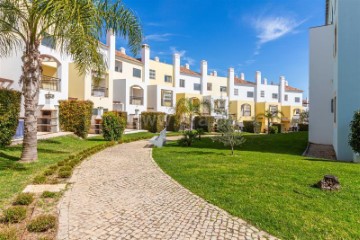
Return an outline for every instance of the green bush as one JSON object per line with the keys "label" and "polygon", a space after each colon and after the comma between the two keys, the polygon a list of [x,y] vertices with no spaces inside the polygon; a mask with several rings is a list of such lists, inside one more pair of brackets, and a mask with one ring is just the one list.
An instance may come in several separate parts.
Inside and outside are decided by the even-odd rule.
{"label": "green bush", "polygon": [[270,126],[270,130],[269,128],[270,134],[277,134],[278,132],[278,127],[276,126]]}
{"label": "green bush", "polygon": [[298,124],[299,130],[300,131],[309,131],[309,125],[307,124]]}
{"label": "green bush", "polygon": [[35,177],[33,181],[34,184],[42,184],[46,182],[46,176],[42,175],[39,175]]}
{"label": "green bush", "polygon": [[27,226],[27,230],[30,232],[44,232],[55,227],[56,225],[56,217],[52,215],[40,215],[38,216],[32,220],[30,222]]}
{"label": "green bush", "polygon": [[175,115],[168,114],[170,115],[167,115],[166,119],[167,131],[171,131],[178,132],[180,128],[180,122],[179,118]]}
{"label": "green bush", "polygon": [[273,123],[272,126],[274,126],[278,128],[278,129],[277,133],[281,133],[281,124]]}
{"label": "green bush", "polygon": [[141,124],[142,128],[149,131],[150,132],[154,133],[162,131],[165,127],[165,113],[161,112],[142,112],[141,115]]}
{"label": "green bush", "polygon": [[54,198],[58,196],[58,193],[54,192],[46,191],[44,191],[41,196],[43,198]]}
{"label": "green bush", "polygon": [[120,118],[124,119],[126,125],[127,121],[127,112],[123,111],[114,111],[114,113],[116,113]]}
{"label": "green bush", "polygon": [[13,203],[15,205],[29,205],[34,201],[34,197],[33,194],[29,193],[21,193],[19,194],[18,194]]}
{"label": "green bush", "polygon": [[215,131],[214,127],[215,119],[213,116],[196,116],[194,119],[194,128],[196,129],[200,129],[200,128],[204,130],[204,132],[213,132]]}
{"label": "green bush", "polygon": [[59,115],[60,127],[63,131],[67,131],[74,132],[78,137],[86,138],[90,129],[93,106],[93,103],[90,101],[67,100],[65,101],[59,101]]}
{"label": "green bush", "polygon": [[195,140],[198,135],[198,132],[195,130],[187,130],[183,132],[183,136],[182,138],[178,140],[178,144],[182,146],[185,146],[190,147]]}
{"label": "green bush", "polygon": [[7,227],[8,228],[0,229],[0,240],[16,240],[18,239],[16,230],[15,228],[11,228]]}
{"label": "green bush", "polygon": [[354,152],[359,153],[360,153],[360,111],[356,111],[353,116],[353,119],[350,124],[350,125],[349,144]]}
{"label": "green bush", "polygon": [[26,217],[27,211],[26,207],[22,206],[13,206],[4,210],[3,214],[4,216],[4,221],[10,223],[17,223],[25,219]]}
{"label": "green bush", "polygon": [[64,171],[59,171],[58,174],[59,177],[62,178],[69,178],[71,176],[72,172],[71,170],[62,170]]}
{"label": "green bush", "polygon": [[12,138],[15,134],[19,121],[20,108],[21,100],[21,93],[17,91],[6,89],[0,89],[0,146],[6,146],[10,144]]}
{"label": "green bush", "polygon": [[243,126],[244,124],[243,130],[244,132],[253,133],[254,133],[254,121],[243,121]]}
{"label": "green bush", "polygon": [[45,176],[49,176],[53,175],[56,171],[56,169],[52,169],[50,168],[46,170],[45,169],[44,174]]}
{"label": "green bush", "polygon": [[110,141],[119,141],[121,138],[126,126],[126,121],[122,118],[119,117],[117,113],[112,112],[108,112],[103,114],[102,119],[102,124],[103,136],[105,140]]}

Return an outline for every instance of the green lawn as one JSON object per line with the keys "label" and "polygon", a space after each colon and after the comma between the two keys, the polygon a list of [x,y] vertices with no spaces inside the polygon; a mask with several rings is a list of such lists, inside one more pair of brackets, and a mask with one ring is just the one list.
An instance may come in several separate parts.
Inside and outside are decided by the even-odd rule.
{"label": "green lawn", "polygon": [[[155,160],[163,170],[188,189],[210,202],[276,236],[285,239],[360,239],[360,165],[348,163],[334,162],[318,159],[313,159],[301,156],[307,144],[307,134],[303,132],[295,133],[271,135],[246,135],[247,142],[240,149],[235,152],[235,156],[230,156],[230,150],[226,149],[219,143],[214,143],[208,138],[196,143],[190,148],[180,147],[174,142],[168,144],[163,148],[154,148],[153,155]],[[338,176],[342,185],[341,192],[324,192],[311,186],[321,179],[325,174],[334,174]]]}
{"label": "green lawn", "polygon": [[[0,148],[0,208],[7,204],[15,194],[21,192],[27,184],[31,183],[33,178],[44,171],[49,166],[69,157],[70,154],[75,154],[84,150],[107,142],[101,137],[95,137],[84,140],[71,136],[61,137],[39,141],[38,149],[39,159],[37,162],[29,164],[19,163],[18,161],[21,154],[22,145],[13,146],[4,148]],[[151,138],[155,134],[145,132],[143,133],[137,133],[125,135],[122,137],[124,142],[134,141],[134,140]]]}

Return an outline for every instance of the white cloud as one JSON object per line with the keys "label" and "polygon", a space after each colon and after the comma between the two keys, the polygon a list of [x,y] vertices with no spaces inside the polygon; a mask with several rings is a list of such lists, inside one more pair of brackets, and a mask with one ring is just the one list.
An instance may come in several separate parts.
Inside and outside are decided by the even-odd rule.
{"label": "white cloud", "polygon": [[187,56],[186,54],[186,50],[178,50],[174,47],[170,47],[170,49],[173,55],[174,54],[176,53],[179,54],[182,59],[186,61],[189,65],[193,65],[195,62],[196,61],[192,58]]}
{"label": "white cloud", "polygon": [[257,33],[258,40],[256,49],[253,55],[258,55],[262,46],[267,43],[278,39],[288,34],[292,33],[296,33],[296,28],[307,20],[297,21],[296,19],[289,17],[261,17],[254,20],[253,25]]}
{"label": "white cloud", "polygon": [[153,34],[145,36],[144,40],[147,41],[153,41],[162,42],[169,41],[169,37],[173,36],[173,34],[169,33],[166,33],[162,34]]}

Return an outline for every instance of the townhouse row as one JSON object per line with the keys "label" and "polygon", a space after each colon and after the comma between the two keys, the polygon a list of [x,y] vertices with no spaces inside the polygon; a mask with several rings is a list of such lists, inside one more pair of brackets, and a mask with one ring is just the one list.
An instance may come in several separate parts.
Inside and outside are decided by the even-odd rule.
{"label": "townhouse row", "polygon": [[[254,81],[246,81],[244,74],[235,77],[234,68],[229,68],[227,76],[219,76],[216,71],[209,73],[207,60],[201,61],[200,73],[190,69],[189,64],[181,65],[181,58],[179,54],[174,54],[172,64],[161,62],[158,57],[150,59],[150,46],[143,44],[141,52],[141,58],[134,58],[126,54],[125,49],[116,50],[116,39],[114,33],[108,32],[105,44],[100,44],[100,49],[107,66],[107,70],[101,78],[95,77],[93,73],[80,74],[70,57],[60,55],[55,49],[51,49],[45,38],[40,47],[43,71],[38,111],[38,131],[59,131],[58,117],[58,101],[66,99],[91,100],[94,104],[93,117],[93,123],[100,119],[103,112],[110,111],[126,111],[128,115],[128,123],[138,122],[139,115],[144,111],[157,111],[172,114],[177,100],[184,97],[193,99],[193,101],[209,101],[212,106],[210,112],[203,113],[219,118],[230,114],[239,123],[246,121],[257,121],[262,122],[262,128],[266,125],[264,117],[256,117],[266,111],[280,111],[284,114],[281,119],[275,121],[282,124],[284,131],[290,128],[297,122],[300,113],[303,109],[303,91],[288,85],[288,81],[282,75],[278,84],[268,83],[267,78],[262,79],[261,72],[256,72]],[[20,89],[18,82],[21,72],[21,62],[19,54],[11,57],[0,59],[0,81],[8,84],[11,88]]]}

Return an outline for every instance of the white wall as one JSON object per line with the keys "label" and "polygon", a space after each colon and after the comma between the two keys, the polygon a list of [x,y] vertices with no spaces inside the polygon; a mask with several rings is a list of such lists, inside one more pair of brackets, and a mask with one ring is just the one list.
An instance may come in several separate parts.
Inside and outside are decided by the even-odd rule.
{"label": "white wall", "polygon": [[[194,90],[194,85],[195,83],[199,84],[201,83],[200,76],[199,77],[182,74],[180,74],[179,78],[179,82],[181,78],[185,80],[185,88],[180,87],[178,88],[175,90],[179,93],[185,93],[196,94],[200,94],[201,91]],[[180,86],[180,82],[179,84],[179,86]],[[206,86],[205,86],[206,88],[208,87]]]}
{"label": "white wall", "polygon": [[311,104],[309,111],[309,142],[320,144],[333,144],[333,115],[331,112],[331,103],[333,88],[332,80],[333,78],[333,25],[326,26],[310,29],[310,48],[309,89],[309,101]]}
{"label": "white wall", "polygon": [[[234,89],[238,89],[238,95],[234,95],[234,100],[254,101],[255,103],[255,97],[256,95],[255,88],[254,86],[236,85],[235,85]],[[253,98],[247,97],[247,92],[253,92]]]}

